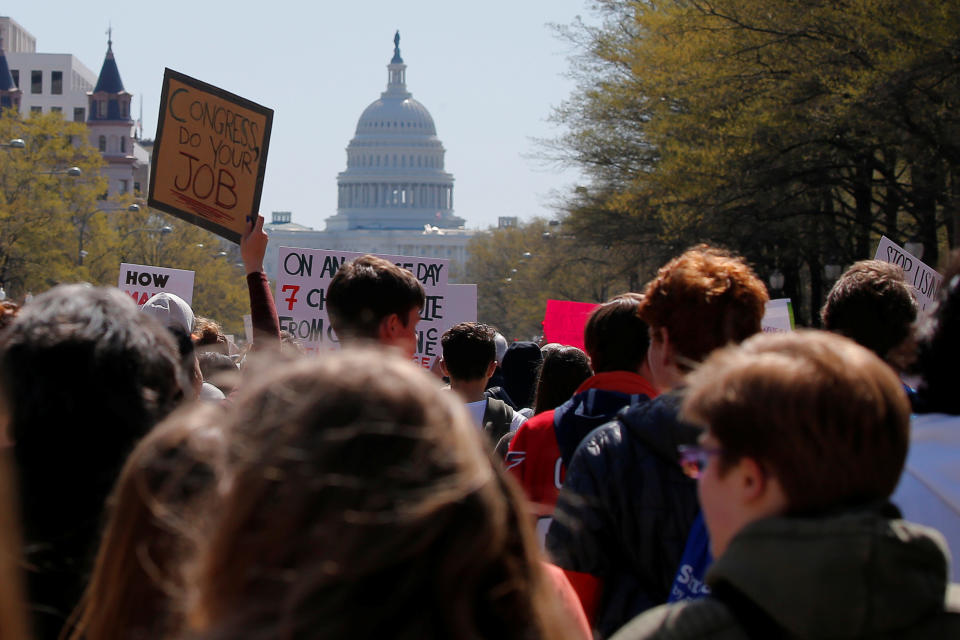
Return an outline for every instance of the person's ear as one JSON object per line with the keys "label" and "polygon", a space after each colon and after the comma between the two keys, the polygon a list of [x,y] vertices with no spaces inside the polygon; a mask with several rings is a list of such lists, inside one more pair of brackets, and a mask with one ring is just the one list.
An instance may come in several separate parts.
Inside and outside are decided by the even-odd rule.
{"label": "person's ear", "polygon": [[444,377],[450,377],[445,361],[442,356],[438,360],[440,369]]}
{"label": "person's ear", "polygon": [[488,381],[491,376],[492,377],[496,369],[497,365],[496,359],[489,364],[485,375]]}
{"label": "person's ear", "polygon": [[741,495],[745,502],[754,502],[762,498],[767,488],[767,476],[760,465],[751,457],[744,456],[738,461],[736,469],[737,473],[737,487]]}
{"label": "person's ear", "polygon": [[393,338],[399,334],[399,330],[401,323],[399,315],[395,313],[391,313],[382,319],[379,326],[379,338],[381,343],[389,343]]}

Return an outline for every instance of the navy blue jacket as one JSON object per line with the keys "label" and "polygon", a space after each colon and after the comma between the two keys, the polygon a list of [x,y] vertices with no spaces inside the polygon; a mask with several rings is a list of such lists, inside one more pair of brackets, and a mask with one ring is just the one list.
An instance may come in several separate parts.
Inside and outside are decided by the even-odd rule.
{"label": "navy blue jacket", "polygon": [[591,574],[601,581],[599,606],[594,619],[594,626],[599,638],[608,637],[642,611],[666,602],[686,543],[689,530],[699,511],[695,481],[684,474],[677,460],[677,446],[696,443],[700,430],[677,420],[681,396],[673,391],[646,403],[624,409],[615,420],[598,428],[586,437],[573,455],[546,540],[547,551],[554,562],[564,569]]}

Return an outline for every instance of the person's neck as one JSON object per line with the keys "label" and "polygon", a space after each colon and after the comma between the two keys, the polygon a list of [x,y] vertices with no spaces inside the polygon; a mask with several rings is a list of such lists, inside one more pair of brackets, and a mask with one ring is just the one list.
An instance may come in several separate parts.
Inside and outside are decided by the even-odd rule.
{"label": "person's neck", "polygon": [[450,385],[451,389],[458,393],[465,403],[469,403],[479,401],[484,398],[484,393],[487,379],[469,380],[467,381],[451,379]]}

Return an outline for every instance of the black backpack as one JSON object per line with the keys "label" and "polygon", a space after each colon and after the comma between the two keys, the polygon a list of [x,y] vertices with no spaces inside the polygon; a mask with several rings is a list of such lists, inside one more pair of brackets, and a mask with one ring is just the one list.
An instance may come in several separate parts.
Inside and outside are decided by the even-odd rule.
{"label": "black backpack", "polygon": [[511,407],[501,400],[488,397],[486,406],[482,420],[482,430],[491,441],[492,445],[496,446],[503,436],[509,432],[515,413]]}

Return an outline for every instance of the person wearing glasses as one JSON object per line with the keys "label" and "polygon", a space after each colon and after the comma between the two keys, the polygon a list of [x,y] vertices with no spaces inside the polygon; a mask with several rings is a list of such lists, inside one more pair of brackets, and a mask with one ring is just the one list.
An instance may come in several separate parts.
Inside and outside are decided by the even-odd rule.
{"label": "person wearing glasses", "polygon": [[654,608],[628,623],[613,640],[712,638],[960,638],[960,585],[948,584],[948,557],[944,538],[935,530],[904,521],[888,499],[898,483],[908,449],[910,406],[898,377],[879,357],[847,338],[824,332],[800,331],[790,334],[765,334],[716,352],[688,378],[681,414],[684,420],[705,428],[698,447],[681,450],[686,469],[699,474],[698,491],[715,561],[707,574],[710,596]]}

